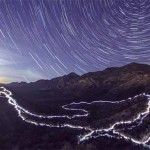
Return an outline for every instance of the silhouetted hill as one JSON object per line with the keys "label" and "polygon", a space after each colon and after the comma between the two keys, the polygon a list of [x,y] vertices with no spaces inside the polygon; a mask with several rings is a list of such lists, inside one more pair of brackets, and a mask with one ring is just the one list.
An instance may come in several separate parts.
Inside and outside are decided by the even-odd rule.
{"label": "silhouetted hill", "polygon": [[127,97],[136,95],[137,94],[144,92],[149,92],[150,90],[150,66],[146,64],[131,63],[131,64],[126,65],[121,67],[118,67],[108,68],[103,71],[93,72],[87,73],[81,76],[78,75],[74,73],[71,73],[67,75],[49,80],[41,80],[31,83],[11,83],[6,86],[12,90],[15,90],[18,86],[19,87],[19,91],[28,89],[29,94],[30,93],[30,89],[33,93],[34,89],[47,92],[48,94],[48,98],[52,100],[62,99],[85,100],[85,99],[91,101],[89,100],[106,99],[111,99],[111,100],[127,98]]}

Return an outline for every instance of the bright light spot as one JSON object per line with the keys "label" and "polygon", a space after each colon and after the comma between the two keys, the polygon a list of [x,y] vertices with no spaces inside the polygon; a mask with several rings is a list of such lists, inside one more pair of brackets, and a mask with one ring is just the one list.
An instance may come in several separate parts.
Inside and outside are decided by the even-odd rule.
{"label": "bright light spot", "polygon": [[10,79],[6,77],[1,77],[0,75],[0,83],[9,83],[10,81]]}

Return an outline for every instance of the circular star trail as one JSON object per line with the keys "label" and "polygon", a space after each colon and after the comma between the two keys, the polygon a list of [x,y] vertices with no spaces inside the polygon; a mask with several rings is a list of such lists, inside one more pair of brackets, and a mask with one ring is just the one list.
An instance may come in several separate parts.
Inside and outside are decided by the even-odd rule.
{"label": "circular star trail", "polygon": [[1,0],[0,3],[0,78],[8,82],[13,81],[34,81],[38,79],[45,78],[49,79],[58,76],[74,72],[81,74],[88,72],[101,70],[107,67],[118,66],[133,62],[145,63],[150,64],[150,0],[12,0]]}

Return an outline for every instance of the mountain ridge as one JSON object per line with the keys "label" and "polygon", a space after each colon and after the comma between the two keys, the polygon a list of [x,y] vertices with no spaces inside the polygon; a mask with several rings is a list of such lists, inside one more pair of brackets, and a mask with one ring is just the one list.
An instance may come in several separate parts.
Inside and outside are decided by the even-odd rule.
{"label": "mountain ridge", "polygon": [[[99,71],[92,72],[88,72],[82,75],[79,75],[74,72],[72,72],[68,74],[61,76],[50,79],[40,79],[34,82],[30,82],[28,83],[24,81],[19,82],[15,82],[7,83],[7,85],[20,84],[29,84],[36,83],[40,81],[50,81],[56,79],[63,78],[67,76],[71,76],[78,77],[88,76],[90,74],[100,73],[103,72],[114,71],[116,69],[121,69],[125,68],[130,67],[133,69],[139,67],[144,67],[142,66],[147,67],[149,67],[148,71],[150,69],[150,65],[148,64],[142,64],[133,62],[119,67],[109,67],[103,70]],[[1,82],[0,84],[2,84]]]}
{"label": "mountain ridge", "polygon": [[117,67],[107,68],[105,70],[101,71],[94,72],[90,72],[80,76],[74,73],[70,73],[70,74],[48,80],[44,80],[44,79],[29,83],[22,82],[20,83],[15,83],[7,84],[6,87],[16,91],[15,88],[19,90],[23,89],[21,90],[31,89],[31,91],[35,89],[41,91],[47,91],[47,98],[56,100],[60,98],[69,100],[70,99],[76,100],[81,99],[79,100],[87,99],[85,100],[112,99],[122,99],[139,94],[145,92],[150,92],[150,65],[145,64],[131,63],[121,67]]}

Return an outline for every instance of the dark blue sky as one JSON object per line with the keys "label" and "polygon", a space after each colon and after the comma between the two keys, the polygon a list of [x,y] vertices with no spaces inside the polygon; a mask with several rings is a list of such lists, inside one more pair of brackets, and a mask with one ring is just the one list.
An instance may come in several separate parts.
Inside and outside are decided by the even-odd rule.
{"label": "dark blue sky", "polygon": [[91,71],[101,70],[107,67],[124,65],[130,62],[150,63],[150,0],[0,0],[0,82],[25,81],[34,81],[43,78],[51,78],[72,72],[76,72],[78,74],[82,74]]}

